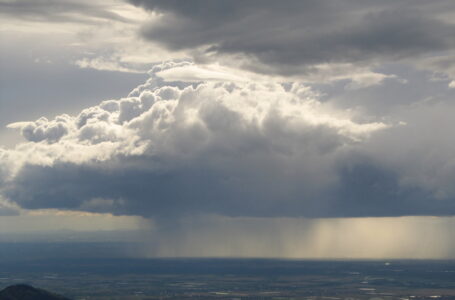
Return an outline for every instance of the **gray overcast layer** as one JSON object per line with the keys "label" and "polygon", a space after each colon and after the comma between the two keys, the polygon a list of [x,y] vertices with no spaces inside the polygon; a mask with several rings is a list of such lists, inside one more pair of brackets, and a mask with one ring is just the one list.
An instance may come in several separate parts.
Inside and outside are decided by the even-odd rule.
{"label": "gray overcast layer", "polygon": [[152,0],[129,0],[134,4],[164,14],[160,22],[145,25],[142,30],[143,37],[159,42],[171,49],[199,49],[195,55],[200,59],[213,59],[213,55],[240,55],[245,67],[262,72],[275,72],[281,74],[291,74],[312,71],[311,65],[325,63],[356,63],[367,64],[382,63],[426,55],[430,52],[451,50],[455,42],[455,25],[444,22],[438,15],[448,9],[453,10],[453,1],[362,1],[342,0],[296,1],[250,0],[219,1],[201,0],[192,1]]}

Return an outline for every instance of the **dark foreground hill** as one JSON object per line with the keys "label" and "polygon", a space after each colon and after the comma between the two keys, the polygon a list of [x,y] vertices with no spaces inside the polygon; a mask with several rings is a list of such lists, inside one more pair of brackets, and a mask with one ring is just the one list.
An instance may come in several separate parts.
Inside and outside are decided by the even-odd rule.
{"label": "dark foreground hill", "polygon": [[0,300],[68,300],[70,299],[41,289],[35,288],[31,286],[23,284],[16,284],[18,285],[13,285],[6,288],[0,291]]}

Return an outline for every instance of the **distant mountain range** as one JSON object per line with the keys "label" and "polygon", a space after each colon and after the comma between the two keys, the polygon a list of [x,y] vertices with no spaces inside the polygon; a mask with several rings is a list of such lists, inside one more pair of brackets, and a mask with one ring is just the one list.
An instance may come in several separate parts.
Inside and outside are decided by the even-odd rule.
{"label": "distant mountain range", "polygon": [[15,285],[12,285],[0,291],[0,300],[69,300],[71,299],[37,288],[35,288],[29,285],[23,284],[19,284]]}

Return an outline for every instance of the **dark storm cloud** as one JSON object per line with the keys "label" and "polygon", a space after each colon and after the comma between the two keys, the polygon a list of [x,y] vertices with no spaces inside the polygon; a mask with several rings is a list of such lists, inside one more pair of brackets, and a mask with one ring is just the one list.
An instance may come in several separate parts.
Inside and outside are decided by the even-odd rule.
{"label": "dark storm cloud", "polygon": [[[59,163],[51,167],[29,165],[24,167],[21,172],[5,191],[4,195],[27,209],[53,208],[107,212],[122,215],[127,214],[166,219],[181,216],[199,214],[217,214],[226,216],[271,217],[347,217],[433,215],[442,216],[455,214],[455,202],[451,199],[435,199],[433,195],[421,189],[401,186],[399,176],[392,170],[373,164],[371,158],[346,162],[341,160],[335,174],[340,180],[334,186],[327,186],[325,190],[310,194],[311,186],[303,179],[279,176],[275,173],[259,176],[257,172],[265,171],[265,168],[249,174],[216,169],[193,164],[181,169],[170,170],[162,172],[122,168],[113,169],[108,163],[99,163],[88,166]],[[298,172],[292,171],[294,176],[299,176]],[[145,165],[151,162],[141,161]]]}
{"label": "dark storm cloud", "polygon": [[[333,1],[329,0],[317,1],[232,1],[224,2],[204,0],[191,1],[129,0],[134,4],[163,14],[160,20],[143,27],[143,34],[146,38],[161,43],[173,50],[204,48],[205,54],[197,53],[196,58],[227,54],[242,55],[248,61],[245,66],[256,71],[289,74],[301,72],[311,72],[311,66],[324,63],[362,63],[369,64],[413,57],[435,51],[447,50],[454,45],[455,26],[444,22],[424,2],[402,1]],[[436,1],[435,6],[447,3],[444,1]]]}
{"label": "dark storm cloud", "polygon": [[[340,217],[426,215],[455,215],[455,192],[450,181],[455,177],[455,170],[451,164],[454,144],[443,137],[450,136],[450,126],[446,126],[454,107],[445,105],[407,109],[409,116],[403,119],[413,125],[389,126],[380,122],[356,123],[338,111],[318,101],[317,94],[307,87],[296,83],[286,87],[275,83],[165,83],[155,74],[164,69],[177,69],[189,62],[181,62],[156,66],[150,79],[131,93],[129,97],[118,100],[109,100],[83,110],[77,116],[61,115],[51,120],[41,118],[33,122],[14,123],[9,127],[19,129],[29,142],[10,150],[0,150],[0,166],[4,173],[0,192],[4,198],[28,209],[50,208],[83,210],[147,216],[163,219],[184,215],[215,214],[228,216],[269,217]],[[444,129],[440,135],[433,135],[429,123]],[[437,153],[431,145],[440,145]]]}
{"label": "dark storm cloud", "polygon": [[102,4],[95,1],[50,0],[49,0],[18,0],[14,1],[0,1],[0,14],[2,15],[34,21],[57,22],[73,22],[90,23],[96,20],[114,20],[124,22],[130,22],[132,21],[114,12],[110,11],[111,5],[108,3]]}
{"label": "dark storm cloud", "polygon": [[356,157],[354,162],[348,162],[344,161],[340,166],[338,173],[340,180],[339,184],[332,195],[336,201],[331,202],[330,209],[334,215],[341,211],[341,216],[386,216],[427,215],[442,216],[455,214],[455,202],[453,198],[436,200],[434,194],[415,186],[406,186],[402,184],[400,176],[395,169],[382,166],[372,158],[362,158]]}
{"label": "dark storm cloud", "polygon": [[[265,83],[224,83],[216,82],[197,84],[179,83],[175,85],[164,83],[152,73],[152,78],[132,92],[126,99],[104,101],[99,105],[85,109],[77,116],[61,115],[51,120],[41,118],[35,121],[10,124],[10,128],[20,129],[24,138],[30,141],[10,150],[0,150],[0,164],[6,171],[5,180],[0,189],[5,198],[27,208],[57,208],[78,209],[150,216],[160,216],[211,213],[234,216],[334,216],[341,214],[349,215],[350,207],[340,211],[331,211],[332,202],[344,201],[331,194],[337,187],[338,176],[336,163],[345,150],[368,138],[372,133],[386,129],[387,125],[379,122],[355,123],[340,112],[333,114],[333,109],[319,102],[311,89],[298,83],[285,87],[281,84]],[[183,62],[166,66],[173,69],[189,63]],[[374,209],[365,213],[375,215]]]}

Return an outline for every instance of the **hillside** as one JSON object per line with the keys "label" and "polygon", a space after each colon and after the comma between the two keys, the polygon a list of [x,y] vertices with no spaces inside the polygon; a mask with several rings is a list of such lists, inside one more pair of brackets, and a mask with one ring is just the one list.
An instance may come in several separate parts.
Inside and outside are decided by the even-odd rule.
{"label": "hillside", "polygon": [[69,300],[69,298],[54,294],[50,292],[40,289],[24,284],[16,284],[18,285],[13,285],[6,288],[0,291],[0,300]]}

